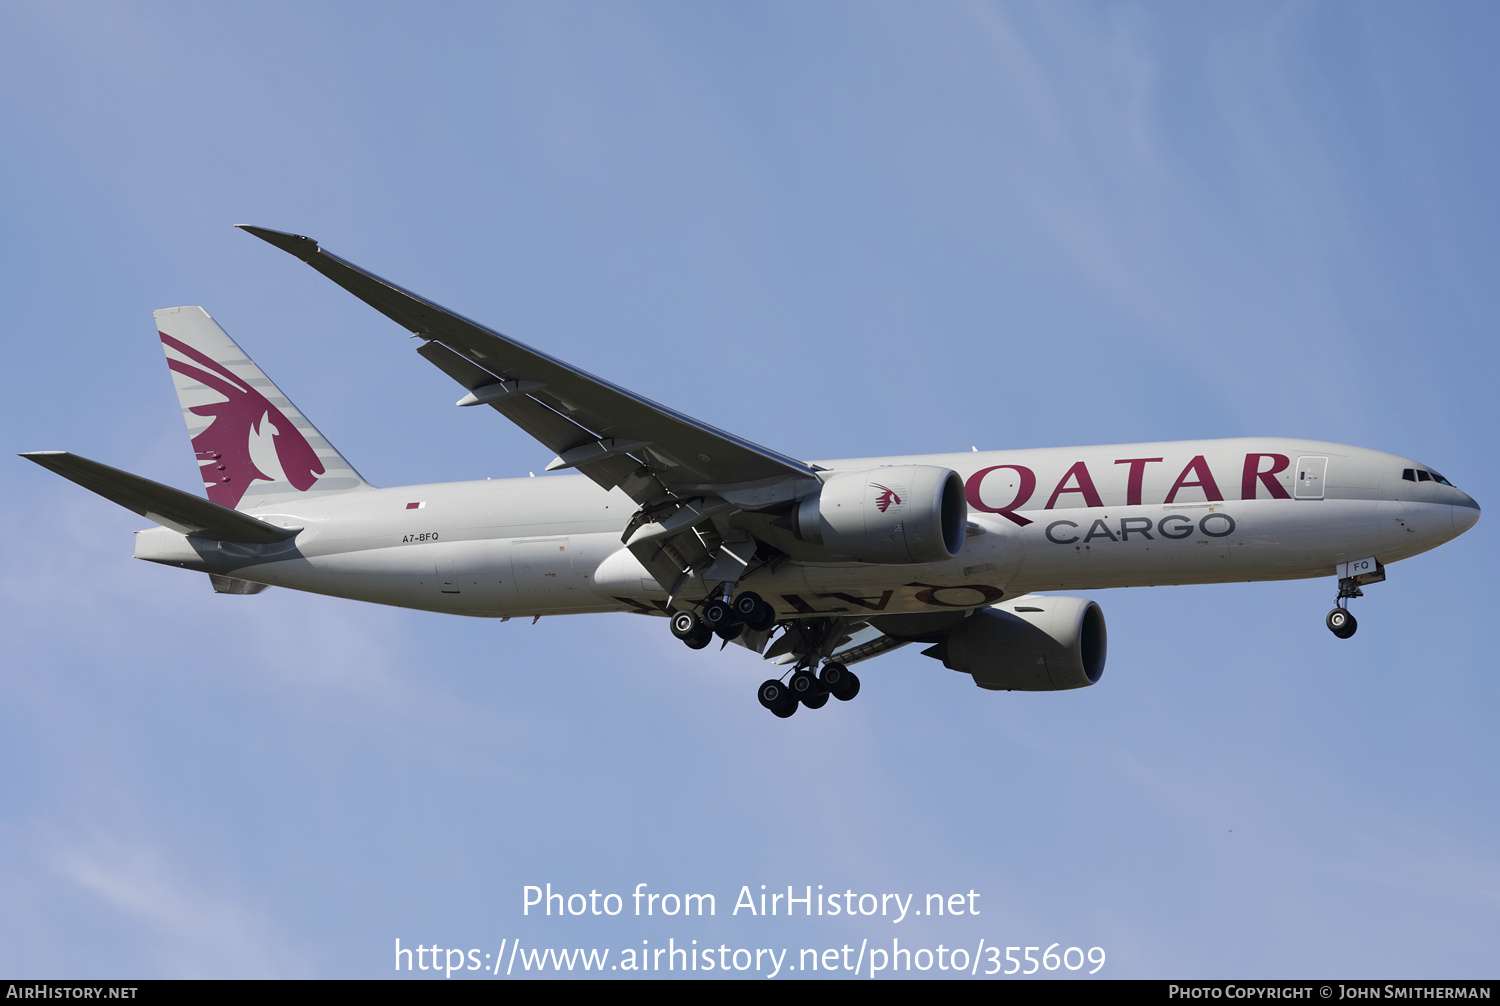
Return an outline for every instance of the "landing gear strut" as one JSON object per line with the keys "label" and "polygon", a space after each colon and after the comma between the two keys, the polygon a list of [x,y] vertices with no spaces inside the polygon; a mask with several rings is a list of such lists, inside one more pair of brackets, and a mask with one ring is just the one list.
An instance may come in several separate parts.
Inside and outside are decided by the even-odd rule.
{"label": "landing gear strut", "polygon": [[1364,596],[1358,585],[1351,579],[1341,579],[1335,607],[1327,614],[1325,622],[1329,630],[1338,638],[1345,639],[1352,637],[1357,629],[1357,620],[1347,608],[1347,601],[1352,598]]}

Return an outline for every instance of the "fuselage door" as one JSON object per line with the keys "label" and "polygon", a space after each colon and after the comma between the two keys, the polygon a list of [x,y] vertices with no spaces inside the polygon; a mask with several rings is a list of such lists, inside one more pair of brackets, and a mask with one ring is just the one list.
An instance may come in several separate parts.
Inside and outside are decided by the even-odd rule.
{"label": "fuselage door", "polygon": [[447,557],[439,558],[436,562],[436,568],[440,583],[441,593],[455,594],[462,593],[456,572],[454,559],[450,553]]}
{"label": "fuselage door", "polygon": [[1324,485],[1328,458],[1316,456],[1299,457],[1294,497],[1298,499],[1320,500],[1324,498]]}
{"label": "fuselage door", "polygon": [[541,592],[567,590],[573,587],[570,549],[568,537],[550,537],[537,539],[513,539],[511,553],[513,573],[517,589],[522,592]]}

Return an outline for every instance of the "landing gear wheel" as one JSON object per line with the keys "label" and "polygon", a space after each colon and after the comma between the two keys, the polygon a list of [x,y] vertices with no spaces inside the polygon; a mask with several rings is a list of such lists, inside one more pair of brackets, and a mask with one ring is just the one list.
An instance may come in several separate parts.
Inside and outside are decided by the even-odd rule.
{"label": "landing gear wheel", "polygon": [[809,669],[804,668],[796,671],[792,676],[788,685],[791,695],[804,704],[808,704],[821,693],[825,695],[816,678]]}
{"label": "landing gear wheel", "polygon": [[679,611],[672,616],[670,620],[671,631],[676,638],[685,641],[694,636],[702,633],[705,628],[697,615],[690,611]]}
{"label": "landing gear wheel", "polygon": [[735,620],[732,610],[729,605],[721,600],[715,600],[704,605],[701,616],[702,623],[712,631],[718,632],[729,627]]}
{"label": "landing gear wheel", "polygon": [[739,622],[735,622],[714,631],[719,637],[726,641],[730,641],[739,637],[744,631],[745,625]]}
{"label": "landing gear wheel", "polygon": [[847,701],[851,700],[857,696],[860,690],[860,680],[853,672],[846,672],[844,691],[835,694],[835,697],[843,701]]}
{"label": "landing gear wheel", "polygon": [[843,680],[849,673],[846,666],[833,660],[824,664],[819,674],[819,679],[823,686],[832,693],[841,688]]}
{"label": "landing gear wheel", "polygon": [[674,614],[670,620],[672,634],[693,649],[701,649],[707,646],[713,637],[712,633],[692,611],[681,611]]}
{"label": "landing gear wheel", "polygon": [[859,692],[859,679],[843,665],[837,662],[829,662],[823,666],[819,678],[825,689],[836,698],[846,702]]}
{"label": "landing gear wheel", "polygon": [[747,591],[739,594],[734,600],[733,607],[735,615],[743,620],[749,620],[758,610],[764,602],[759,595],[751,591]]}
{"label": "landing gear wheel", "polygon": [[783,683],[776,679],[768,679],[759,687],[757,697],[762,706],[780,718],[787,718],[797,711],[798,702]]}
{"label": "landing gear wheel", "polygon": [[746,591],[737,596],[733,605],[734,615],[753,631],[764,631],[770,629],[776,622],[776,610],[754,592]]}
{"label": "landing gear wheel", "polygon": [[1357,622],[1354,616],[1346,609],[1337,607],[1328,613],[1325,621],[1328,628],[1333,634],[1342,639],[1352,638],[1357,629]]}
{"label": "landing gear wheel", "polygon": [[811,697],[801,699],[802,704],[811,709],[818,709],[826,705],[829,699],[829,693],[825,691],[821,691]]}

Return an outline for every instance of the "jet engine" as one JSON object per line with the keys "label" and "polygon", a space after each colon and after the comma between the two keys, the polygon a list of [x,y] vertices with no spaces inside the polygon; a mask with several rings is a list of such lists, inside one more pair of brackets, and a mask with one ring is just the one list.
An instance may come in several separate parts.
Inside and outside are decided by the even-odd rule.
{"label": "jet engine", "polygon": [[819,492],[800,500],[794,513],[794,532],[800,540],[820,544],[832,553],[868,563],[909,564],[946,561],[959,553],[964,541],[968,510],[962,481],[955,471],[934,466],[906,465],[835,474],[825,481]]}
{"label": "jet engine", "polygon": [[993,607],[981,609],[943,634],[936,644],[923,652],[942,661],[946,667],[971,675],[977,685],[986,689],[1038,691],[1070,689],[1092,685],[1100,679],[1105,664],[1107,636],[1103,612],[1095,602],[1079,597],[1025,596]]}

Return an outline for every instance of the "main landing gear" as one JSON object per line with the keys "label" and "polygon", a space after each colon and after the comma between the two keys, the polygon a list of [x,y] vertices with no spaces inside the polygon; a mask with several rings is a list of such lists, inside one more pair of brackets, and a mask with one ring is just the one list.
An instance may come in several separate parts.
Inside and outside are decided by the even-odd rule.
{"label": "main landing gear", "polygon": [[752,631],[764,631],[773,627],[777,620],[775,609],[754,592],[746,591],[734,598],[732,602],[722,599],[713,600],[704,605],[701,614],[690,611],[679,611],[670,618],[672,634],[695,650],[707,647],[715,634],[727,641],[737,638],[748,628]]}
{"label": "main landing gear", "polygon": [[[845,701],[853,699],[860,691],[860,681],[844,664],[828,659],[816,675],[813,670],[843,636],[836,633],[836,625],[826,618],[798,624],[802,633],[796,651],[800,656],[788,680],[770,679],[758,686],[757,697],[762,706],[781,718],[792,716],[800,706],[816,709],[826,705],[830,697]],[[734,640],[746,631],[765,632],[777,624],[776,610],[754,592],[745,591],[729,599],[726,585],[726,597],[707,601],[699,613],[687,609],[671,615],[670,625],[673,635],[695,650],[707,647],[716,635],[726,641]]]}
{"label": "main landing gear", "polygon": [[758,689],[758,699],[764,707],[780,718],[791,717],[801,704],[813,709],[822,708],[831,696],[842,701],[853,699],[860,690],[860,679],[839,662],[831,661],[824,664],[820,673],[815,676],[809,667],[802,666],[795,670],[787,683],[774,679],[767,680]]}

